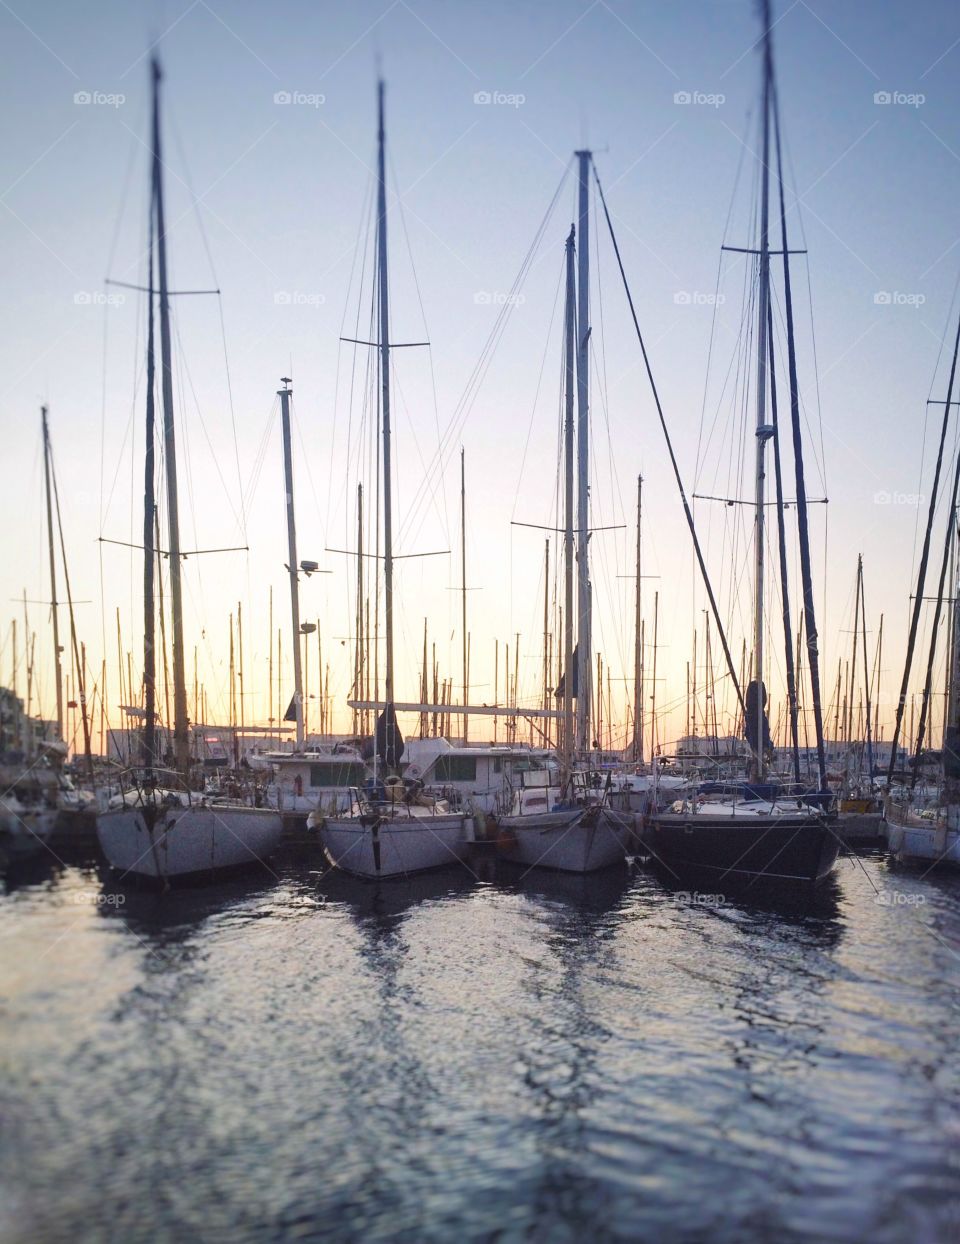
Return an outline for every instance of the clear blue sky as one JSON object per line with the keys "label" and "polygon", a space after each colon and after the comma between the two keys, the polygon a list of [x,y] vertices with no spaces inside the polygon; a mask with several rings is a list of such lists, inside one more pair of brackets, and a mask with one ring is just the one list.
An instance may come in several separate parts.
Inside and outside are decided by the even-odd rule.
{"label": "clear blue sky", "polygon": [[[0,341],[0,404],[4,449],[2,596],[46,599],[38,405],[49,401],[76,597],[91,664],[115,663],[115,608],[120,607],[124,647],[140,648],[136,560],[114,549],[99,553],[97,535],[137,539],[142,443],[142,308],[136,297],[103,306],[104,277],[143,278],[148,48],[156,40],[166,72],[168,195],[174,285],[210,285],[209,245],[223,306],[238,443],[235,452],[216,301],[177,305],[186,545],[251,544],[251,554],[208,560],[202,585],[189,567],[188,644],[198,643],[211,705],[223,712],[228,611],[243,600],[251,717],[263,719],[268,585],[275,586],[275,628],[285,619],[279,432],[271,411],[280,374],[293,374],[301,448],[297,473],[301,552],[335,571],[306,585],[304,613],[320,617],[332,660],[331,690],[345,696],[350,662],[331,652],[349,630],[351,567],[323,547],[350,545],[356,465],[344,459],[349,358],[339,346],[353,260],[374,154],[377,59],[387,80],[393,196],[393,324],[398,339],[422,339],[421,296],[432,347],[436,402],[426,353],[410,351],[399,363],[398,468],[401,523],[441,429],[447,426],[492,324],[573,149],[587,141],[596,151],[686,478],[693,487],[711,324],[718,258],[758,83],[758,18],[750,0],[676,0],[670,3],[337,3],[13,4],[0,6],[0,106],[3,110]],[[915,537],[916,506],[927,395],[945,384],[934,372],[960,265],[956,199],[960,184],[960,10],[951,3],[785,1],[776,6],[775,48],[790,160],[809,259],[830,512],[823,636],[828,667],[845,651],[856,553],[864,552],[871,630],[884,610],[888,689],[899,672]],[[568,185],[507,333],[461,434],[468,459],[475,699],[492,700],[492,642],[523,631],[521,695],[537,698],[542,543],[509,520],[552,521],[557,393],[555,295],[573,191]],[[595,521],[629,524],[622,533],[597,538],[597,640],[618,679],[629,672],[632,547],[636,473],[646,476],[646,545],[650,572],[660,574],[663,702],[681,697],[694,613],[690,550],[608,250],[602,246],[593,320],[599,350],[601,293],[607,380],[594,382]],[[455,558],[406,563],[401,576],[403,670],[397,692],[413,698],[423,617],[428,611],[444,669],[459,678]],[[456,546],[459,477],[452,457],[445,494],[403,532],[408,551]],[[798,261],[805,399],[819,440],[810,348],[806,268]],[[748,154],[727,241],[741,242],[752,175]],[[732,345],[729,306],[720,314],[711,381]],[[710,517],[714,569],[723,574],[720,518]],[[263,441],[266,452],[256,489],[248,489]],[[719,101],[677,104],[679,91]],[[247,514],[239,522],[238,457]],[[48,644],[42,608],[30,620]],[[320,101],[275,103],[279,92]],[[43,674],[44,708],[52,705],[48,671]],[[822,515],[816,553],[823,580]]]}

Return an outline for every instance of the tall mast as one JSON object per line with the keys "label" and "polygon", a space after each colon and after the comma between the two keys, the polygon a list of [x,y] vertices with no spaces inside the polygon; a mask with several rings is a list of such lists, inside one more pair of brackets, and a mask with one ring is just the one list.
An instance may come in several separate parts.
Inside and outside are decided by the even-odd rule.
{"label": "tall mast", "polygon": [[384,564],[384,596],[386,647],[385,699],[389,715],[394,702],[393,591],[392,483],[391,464],[389,314],[387,247],[387,219],[385,173],[384,83],[381,79],[378,84],[378,257],[379,333],[383,462]]}
{"label": "tall mast", "polygon": [[584,755],[590,748],[590,711],[592,687],[591,587],[589,573],[589,341],[590,331],[589,304],[589,173],[592,156],[590,150],[577,151],[579,179],[578,203],[577,292],[577,382],[578,526],[577,549],[578,583],[578,623],[577,632],[579,657],[577,711],[577,748]]}
{"label": "tall mast", "polygon": [[[362,482],[358,482],[357,491],[357,601],[356,624],[355,668],[356,697],[360,699],[364,698],[364,649],[363,628],[364,606],[363,557],[363,489]],[[363,727],[366,710],[354,710],[353,728],[355,734],[359,734]]]}
{"label": "tall mast", "polygon": [[[942,759],[944,781],[943,800],[944,805],[955,805],[958,801],[960,770],[960,611],[957,600],[960,589],[960,577],[955,572],[952,582],[953,591],[950,605],[949,624],[948,674],[949,678],[944,721]],[[958,535],[956,510],[952,510],[949,517],[952,541],[956,547]],[[960,564],[960,557],[954,564]]]}
{"label": "tall mast", "polygon": [[[872,788],[874,774],[873,741],[871,717],[871,692],[868,665],[866,638],[865,603],[862,558],[862,553],[858,558],[858,573],[861,623],[862,631],[862,652],[865,705],[866,742],[868,769],[868,781]],[[957,607],[954,602],[953,609]]]}
{"label": "tall mast", "polygon": [[770,0],[764,0],[766,83],[774,120],[777,164],[778,201],[780,220],[780,241],[783,259],[784,303],[786,326],[791,420],[803,603],[807,634],[808,664],[816,740],[819,789],[827,793],[826,760],[824,741],[820,675],[820,663],[809,534],[796,352],[782,154],[778,104],[773,76]]}
{"label": "tall mast", "polygon": [[49,411],[45,405],[41,407],[45,481],[51,600],[55,664],[57,721],[58,737],[64,740],[63,697],[63,682],[59,628],[54,533],[52,511],[51,461],[49,433],[47,417]]}
{"label": "tall mast", "polygon": [[764,646],[765,492],[765,447],[773,432],[766,418],[769,292],[769,165],[770,131],[769,121],[771,54],[769,26],[769,2],[764,7],[763,85],[762,96],[762,175],[760,217],[758,328],[756,395],[755,553],[754,660],[756,730],[752,777],[761,782],[765,775],[765,705],[763,692]]}
{"label": "tall mast", "polygon": [[634,716],[633,761],[639,765],[643,760],[643,663],[642,630],[641,542],[642,504],[642,475],[638,475],[637,490],[636,586],[635,591],[635,641],[634,664]]}
{"label": "tall mast", "polygon": [[[544,579],[544,615],[543,638],[543,689],[542,706],[545,710],[549,710],[549,676],[550,668],[549,645],[549,597],[550,575],[550,542],[549,537],[545,539]],[[545,719],[544,723],[549,746],[549,719]]]}
{"label": "tall mast", "polygon": [[277,393],[280,398],[288,543],[288,568],[290,587],[291,620],[294,675],[294,702],[296,717],[296,745],[298,750],[302,750],[304,745],[304,725],[300,630],[298,564],[297,555],[289,404],[292,391],[290,378],[284,377],[280,379],[284,387]]}
{"label": "tall mast", "polygon": [[146,378],[146,424],[145,437],[143,538],[144,552],[143,581],[144,659],[143,683],[145,716],[142,747],[144,763],[149,773],[157,761],[156,728],[156,655],[155,648],[156,614],[154,596],[155,565],[154,527],[156,519],[155,480],[155,370],[154,257],[156,196],[156,167],[154,163],[151,173],[148,262],[148,320]]}
{"label": "tall mast", "polygon": [[575,677],[579,676],[578,693],[583,697],[582,671],[574,671],[573,622],[574,536],[573,529],[574,494],[574,400],[575,366],[575,227],[572,225],[566,244],[565,357],[565,402],[564,425],[565,485],[564,576],[563,748],[563,783],[569,779],[574,751],[574,727],[573,698]]}
{"label": "tall mast", "polygon": [[[467,706],[469,693],[468,682],[468,655],[467,610],[466,551],[466,503],[465,480],[465,452],[462,446],[461,451],[461,558],[462,580],[461,588],[462,636],[463,690],[463,705]],[[465,712],[463,716],[463,743],[467,744],[469,715]]]}
{"label": "tall mast", "polygon": [[173,627],[174,747],[176,768],[184,774],[189,766],[189,727],[185,676],[179,517],[169,311],[159,109],[161,72],[158,59],[152,59],[153,90],[153,174],[155,186],[163,417],[170,571],[170,589]]}

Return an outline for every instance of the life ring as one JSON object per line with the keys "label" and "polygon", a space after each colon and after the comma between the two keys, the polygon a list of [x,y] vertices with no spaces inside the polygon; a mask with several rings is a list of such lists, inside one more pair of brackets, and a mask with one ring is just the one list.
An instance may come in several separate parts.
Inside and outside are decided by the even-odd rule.
{"label": "life ring", "polygon": [[416,764],[410,764],[405,771],[405,776],[412,779],[419,779],[422,775],[422,770],[420,766]]}

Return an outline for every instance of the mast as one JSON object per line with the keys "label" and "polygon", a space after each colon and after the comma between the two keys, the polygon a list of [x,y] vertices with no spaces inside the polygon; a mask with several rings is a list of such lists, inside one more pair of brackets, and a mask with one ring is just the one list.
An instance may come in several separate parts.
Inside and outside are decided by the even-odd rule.
{"label": "mast", "polygon": [[[543,641],[543,670],[542,681],[543,685],[542,706],[545,710],[549,710],[549,674],[550,668],[549,645],[549,587],[550,565],[550,540],[546,537],[545,542],[544,577],[544,612]],[[549,719],[545,719],[545,725],[549,743]]]}
{"label": "mast", "polygon": [[641,565],[642,476],[638,474],[637,499],[636,579],[635,598],[635,641],[634,664],[634,717],[633,760],[637,765],[643,762],[643,736],[642,732],[643,712],[642,702],[643,694],[642,604]]}
{"label": "mast", "polygon": [[[565,519],[564,536],[564,599],[563,622],[564,637],[562,781],[564,785],[569,779],[572,767],[574,740],[573,694],[574,690],[573,621],[574,536],[573,531],[574,487],[574,443],[575,285],[574,252],[575,248],[575,226],[572,225],[566,244],[565,357],[564,460]],[[581,697],[584,692],[582,680],[577,688]]]}
{"label": "mast", "polygon": [[578,468],[577,501],[578,531],[577,539],[578,611],[577,643],[579,655],[577,710],[577,749],[583,755],[590,749],[590,711],[592,687],[591,587],[589,573],[589,338],[590,334],[589,303],[589,175],[592,153],[583,149],[577,152],[579,183],[578,195],[577,298],[577,462]]}
{"label": "mast", "polygon": [[[945,806],[954,805],[954,811],[948,815],[956,826],[955,806],[960,795],[960,692],[960,611],[957,599],[960,592],[960,576],[955,571],[952,582],[953,590],[950,604],[949,627],[950,633],[948,657],[948,674],[949,678],[944,721],[942,757],[944,785],[942,800]],[[955,545],[958,537],[956,511],[950,511],[950,527]],[[959,557],[954,564],[960,563]]]}
{"label": "mast", "polygon": [[820,663],[810,549],[798,381],[784,185],[779,112],[773,73],[770,4],[765,0],[764,7],[767,81],[771,97],[776,149],[781,248],[783,256],[784,304],[787,334],[788,366],[792,434],[803,602],[807,633],[808,661],[817,750],[819,787],[821,792],[827,792],[827,786],[820,676]]}
{"label": "mast", "polygon": [[651,739],[650,750],[651,764],[655,764],[658,744],[657,739],[656,700],[658,637],[658,606],[659,594],[657,590],[654,597],[653,656],[651,702]]}
{"label": "mast", "polygon": [[152,59],[153,95],[153,180],[156,208],[156,224],[159,294],[163,420],[170,572],[170,585],[173,631],[174,725],[174,751],[176,768],[185,774],[189,766],[189,727],[185,678],[179,517],[169,309],[159,109],[161,72],[158,58]]}
{"label": "mast", "polygon": [[52,515],[51,458],[48,423],[47,419],[48,409],[44,404],[41,408],[47,519],[52,618],[55,662],[57,721],[59,739],[64,740],[63,699],[61,649],[59,635],[58,605],[53,521]]}
{"label": "mast", "polygon": [[[355,647],[355,677],[356,693],[358,698],[364,698],[364,659],[363,618],[364,614],[363,549],[363,483],[358,481],[357,490],[357,582],[356,636]],[[365,710],[354,710],[353,730],[356,735],[361,732]],[[424,686],[424,699],[427,690]]]}
{"label": "mast", "polygon": [[385,166],[384,83],[381,79],[378,84],[378,226],[377,231],[378,253],[379,331],[382,434],[384,545],[384,596],[386,647],[385,699],[388,724],[392,718],[392,707],[395,699],[393,629],[393,556],[390,398],[389,308]]}
{"label": "mast", "polygon": [[296,745],[298,752],[304,749],[304,716],[300,634],[298,566],[297,555],[289,404],[292,391],[290,387],[291,379],[284,376],[281,381],[284,387],[277,392],[280,398],[288,543],[288,568],[290,587],[291,621],[294,674],[294,702],[296,717]]}
{"label": "mast", "polygon": [[149,774],[157,760],[156,719],[156,656],[155,645],[156,615],[154,595],[155,563],[154,529],[156,509],[155,488],[155,361],[154,262],[156,187],[155,172],[152,168],[149,221],[148,274],[148,320],[146,378],[146,419],[144,475],[144,509],[143,528],[144,562],[143,570],[144,668],[143,674],[145,719],[142,744],[143,760]]}
{"label": "mast", "polygon": [[769,185],[771,45],[769,31],[769,2],[764,5],[765,32],[763,54],[762,126],[762,176],[760,214],[756,395],[755,533],[754,674],[755,683],[756,738],[752,767],[752,777],[757,781],[763,781],[765,774],[765,698],[763,692],[764,644],[765,498],[765,447],[774,430],[766,421],[769,299]]}
{"label": "mast", "polygon": [[[858,558],[858,575],[862,637],[862,653],[865,705],[866,741],[869,785],[872,789],[874,776],[873,743],[871,716],[871,691],[869,675],[866,637],[865,604],[862,559],[862,553]],[[956,607],[954,602],[954,612]]]}
{"label": "mast", "polygon": [[[461,549],[462,583],[461,587],[462,625],[463,699],[463,705],[467,705],[469,700],[468,677],[467,597],[466,566],[466,503],[465,480],[465,451],[461,446]],[[464,713],[462,719],[463,743],[467,744],[469,715]]]}
{"label": "mast", "polygon": [[[47,458],[52,484],[54,501],[64,575],[64,584],[68,609],[71,643],[75,673],[75,697],[80,703],[84,743],[84,752],[89,780],[93,779],[90,726],[85,687],[86,672],[85,651],[78,643],[73,602],[66,551],[56,474],[53,466],[48,429],[45,423]],[[71,739],[75,732],[71,729]]]}

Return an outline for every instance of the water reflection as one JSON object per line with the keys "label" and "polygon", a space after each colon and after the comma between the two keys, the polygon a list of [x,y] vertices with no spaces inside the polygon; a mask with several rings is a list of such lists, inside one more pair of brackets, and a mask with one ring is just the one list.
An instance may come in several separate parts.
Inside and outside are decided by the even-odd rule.
{"label": "water reflection", "polygon": [[[276,1239],[633,1238],[818,1240],[824,1238],[912,1239],[924,1187],[958,1188],[950,1154],[952,1070],[960,1053],[946,947],[960,930],[957,883],[894,877],[875,862],[842,871],[808,903],[760,894],[731,896],[711,906],[641,870],[614,869],[586,876],[493,867],[454,868],[380,885],[282,859],[275,872],[162,894],[120,885],[107,873],[51,866],[0,903],[9,964],[2,983],[14,1024],[5,1040],[5,1095],[18,1140],[4,1167],[19,1189],[13,1238],[66,1240],[79,1221],[104,1238]],[[882,906],[875,897],[884,887],[925,899],[925,907]]]}

